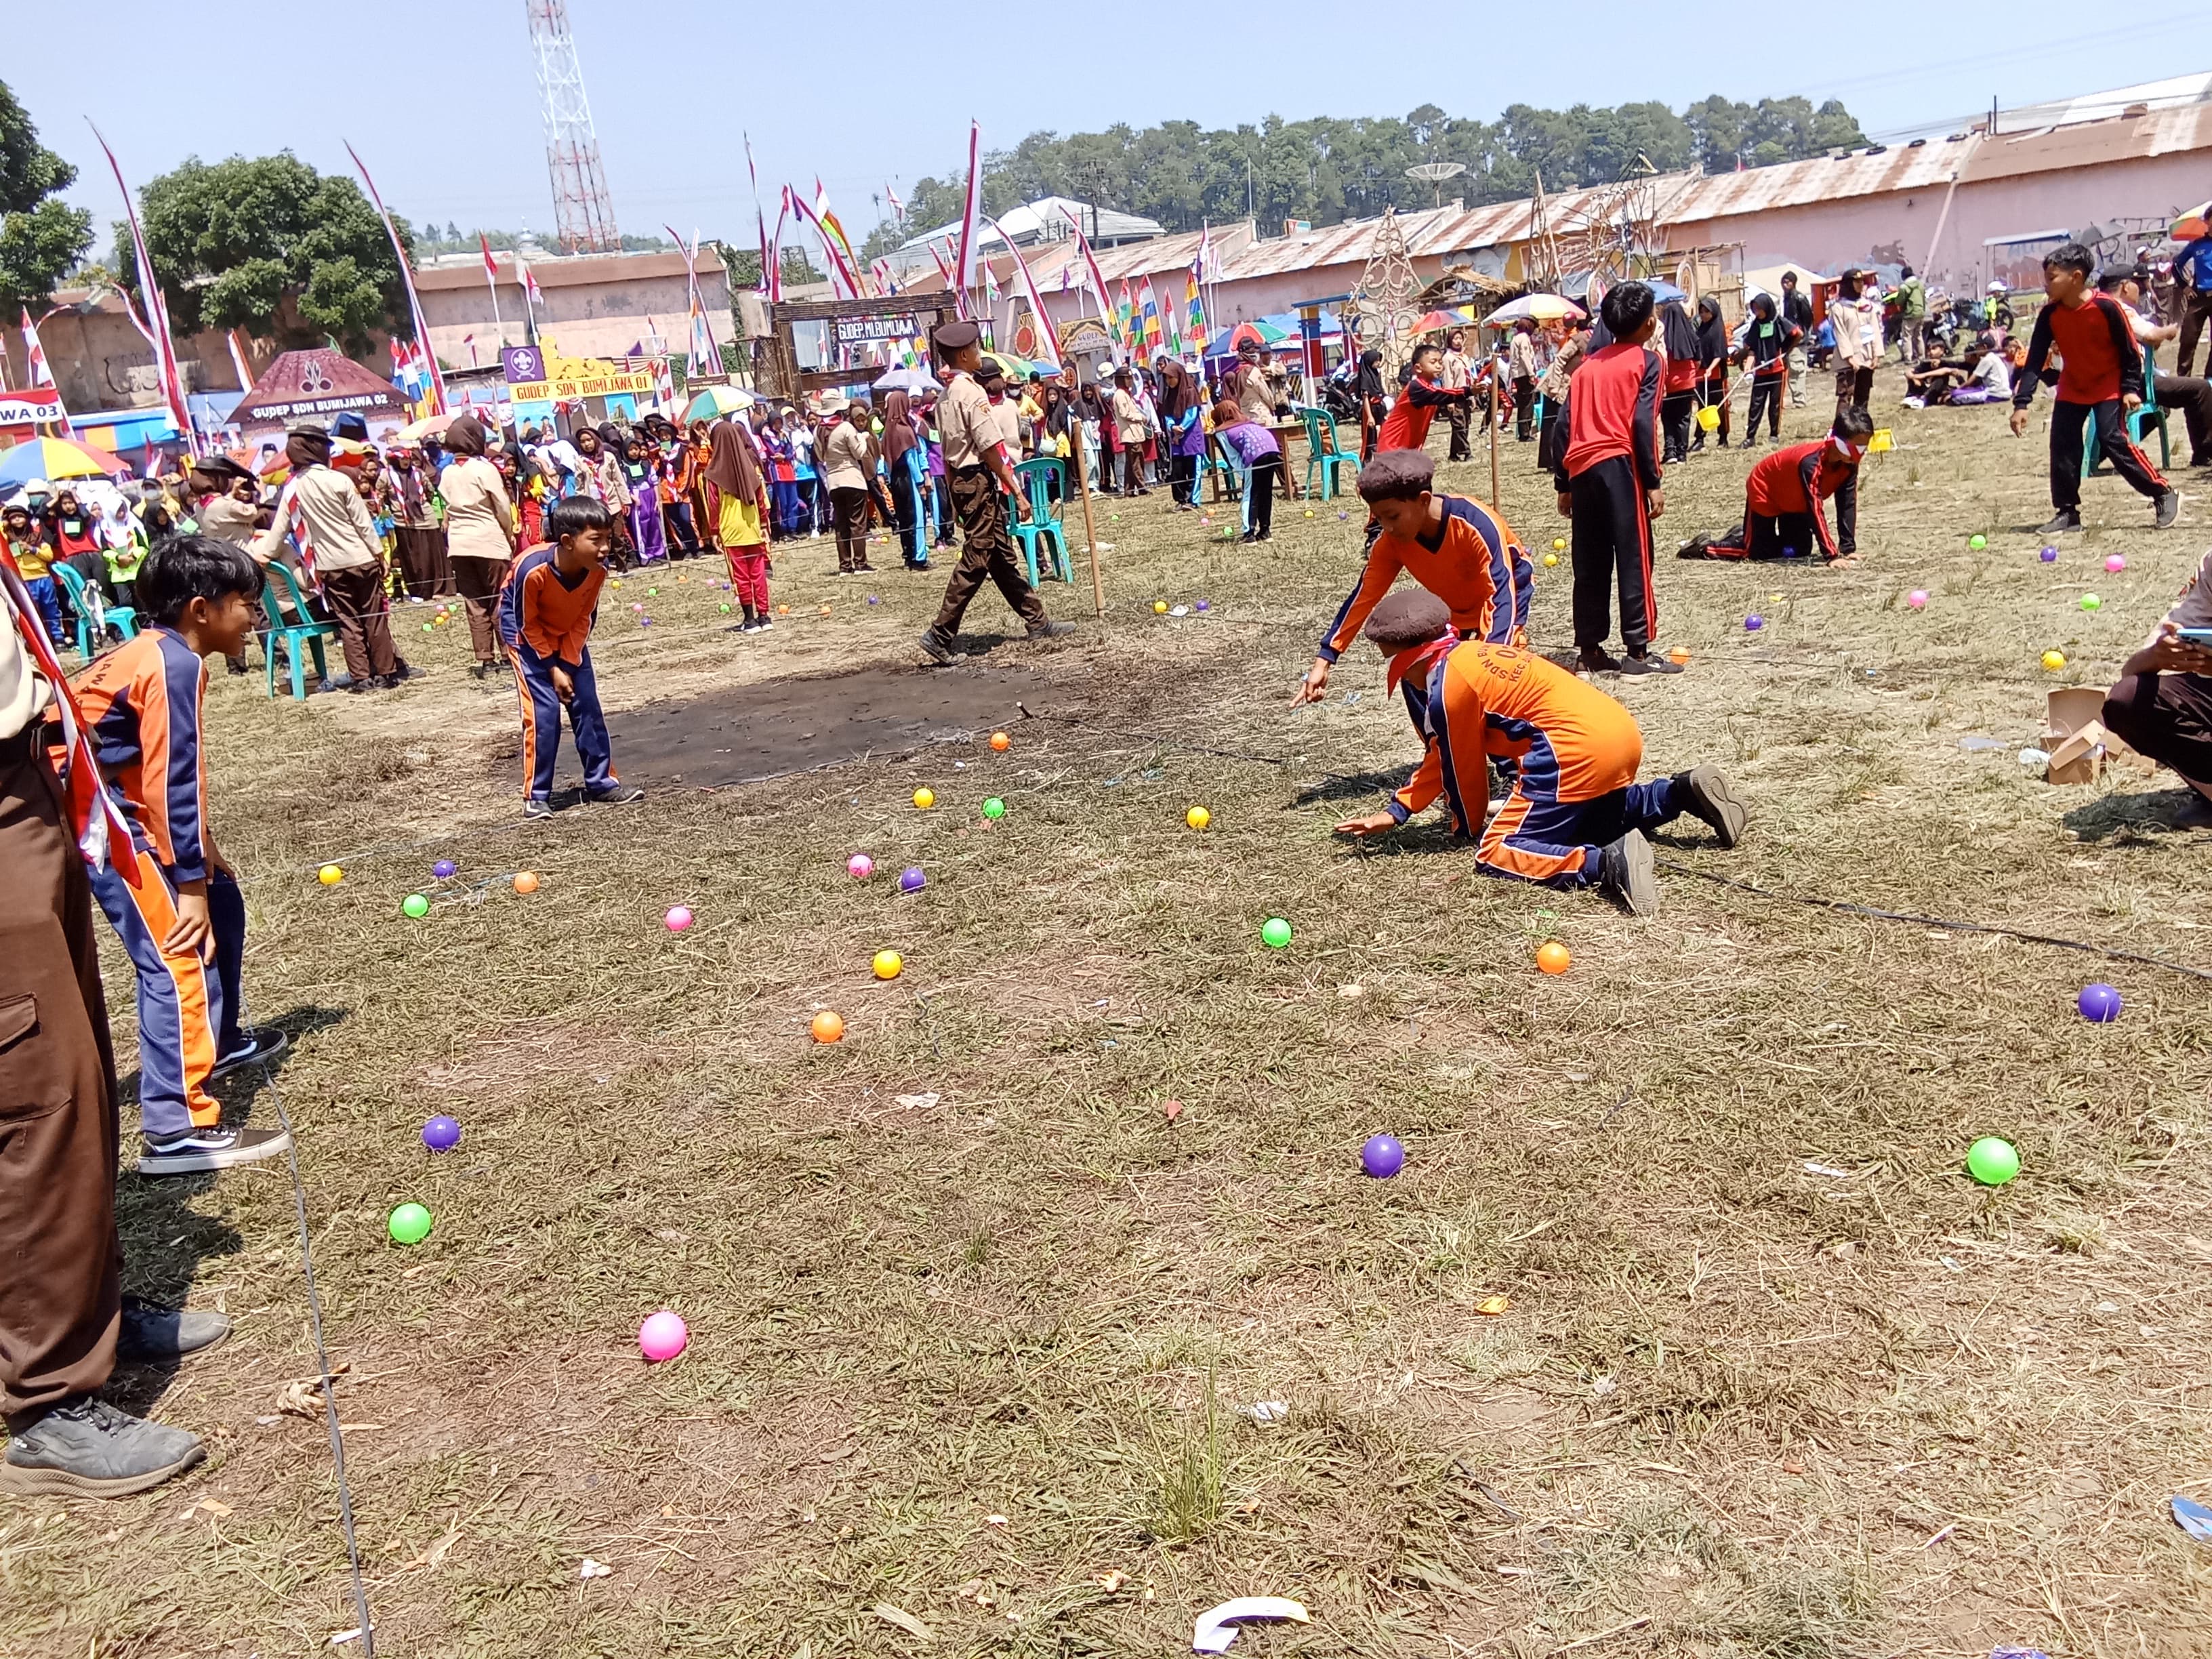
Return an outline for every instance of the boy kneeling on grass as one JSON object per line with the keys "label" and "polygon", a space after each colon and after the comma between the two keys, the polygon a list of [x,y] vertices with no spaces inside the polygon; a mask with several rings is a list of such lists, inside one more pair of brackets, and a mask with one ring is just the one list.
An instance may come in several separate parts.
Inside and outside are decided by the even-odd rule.
{"label": "boy kneeling on grass", "polygon": [[556,501],[545,519],[550,544],[531,550],[516,561],[501,597],[498,629],[517,672],[523,726],[526,819],[550,818],[563,705],[585,775],[586,798],[600,803],[625,804],[642,799],[643,790],[620,783],[611,768],[611,746],[587,646],[613,541],[613,517],[604,505],[588,496],[568,495]]}
{"label": "boy kneeling on grass", "polygon": [[[1443,796],[1456,834],[1477,839],[1476,861],[1485,872],[1571,890],[1595,884],[1638,916],[1656,914],[1659,902],[1649,833],[1687,813],[1709,824],[1723,848],[1735,846],[1746,824],[1746,810],[1725,775],[1711,765],[1642,784],[1634,781],[1644,753],[1640,732],[1626,708],[1583,679],[1527,649],[1459,639],[1443,602],[1423,591],[1394,592],[1375,607],[1364,632],[1389,658],[1389,688],[1401,690],[1427,749],[1419,769],[1382,811],[1337,823],[1338,833],[1360,837],[1395,829]],[[1487,823],[1489,760],[1495,756],[1516,763],[1513,790]]]}
{"label": "boy kneeling on grass", "polygon": [[[1856,566],[1856,484],[1859,471],[1875,428],[1871,415],[1864,407],[1849,406],[1837,416],[1829,437],[1778,448],[1755,464],[1747,477],[1744,518],[1740,525],[1717,538],[1699,534],[1679,550],[1680,557],[1723,559],[1803,557],[1816,550],[1830,566]],[[1822,503],[1832,496],[1835,502],[1836,530],[1830,534]]]}

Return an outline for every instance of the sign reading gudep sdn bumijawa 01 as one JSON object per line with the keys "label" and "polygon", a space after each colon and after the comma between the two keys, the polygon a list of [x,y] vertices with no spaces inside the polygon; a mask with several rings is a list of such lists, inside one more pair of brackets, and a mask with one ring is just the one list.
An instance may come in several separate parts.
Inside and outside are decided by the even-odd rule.
{"label": "sign reading gudep sdn bumijawa 01", "polygon": [[0,392],[0,428],[13,428],[58,422],[63,418],[61,403],[58,392],[52,387],[21,391]]}
{"label": "sign reading gudep sdn bumijawa 01", "polygon": [[503,370],[514,402],[570,401],[619,395],[652,395],[658,379],[653,371],[634,372],[612,361],[569,358],[550,349],[523,346],[504,348],[502,354]]}

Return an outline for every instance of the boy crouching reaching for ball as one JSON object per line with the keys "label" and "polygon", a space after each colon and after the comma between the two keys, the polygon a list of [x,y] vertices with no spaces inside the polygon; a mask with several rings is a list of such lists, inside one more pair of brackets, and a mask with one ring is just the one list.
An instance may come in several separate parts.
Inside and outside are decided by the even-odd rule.
{"label": "boy crouching reaching for ball", "polygon": [[599,703],[588,645],[613,538],[613,518],[601,502],[571,495],[557,500],[545,518],[550,544],[530,550],[516,561],[501,597],[498,623],[501,635],[516,670],[523,724],[526,819],[550,817],[563,705],[585,774],[586,796],[592,801],[622,805],[642,799],[642,790],[620,783],[612,769],[610,739]]}
{"label": "boy crouching reaching for ball", "polygon": [[[1476,860],[1485,872],[1570,889],[1596,885],[1640,916],[1656,914],[1657,891],[1649,833],[1687,813],[1710,825],[1723,848],[1736,845],[1746,823],[1745,809],[1725,775],[1711,765],[1639,785],[1634,781],[1644,754],[1640,732],[1626,707],[1583,679],[1525,648],[1459,639],[1444,602],[1423,590],[1394,592],[1374,607],[1364,632],[1389,658],[1389,689],[1401,690],[1427,750],[1414,775],[1381,812],[1339,823],[1337,832],[1356,836],[1388,832],[1444,796],[1455,832],[1477,840]],[[1487,823],[1490,759],[1511,758],[1517,765],[1513,789]]]}

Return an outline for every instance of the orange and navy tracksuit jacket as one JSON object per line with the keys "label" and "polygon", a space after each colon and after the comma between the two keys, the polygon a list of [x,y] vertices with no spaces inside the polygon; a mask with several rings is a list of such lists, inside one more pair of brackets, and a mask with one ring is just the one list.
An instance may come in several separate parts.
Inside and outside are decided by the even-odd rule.
{"label": "orange and navy tracksuit jacket", "polygon": [[136,970],[142,1066],[140,1093],[143,1131],[149,1139],[169,1139],[218,1121],[219,1106],[205,1087],[226,1030],[235,1031],[238,1011],[224,1006],[224,979],[196,953],[165,953],[161,944],[178,921],[178,884],[207,881],[212,916],[219,909],[212,890],[226,881],[210,869],[200,729],[205,664],[176,633],[153,626],[94,661],[71,682],[100,769],[121,801],[140,853],[134,876],[109,860],[89,872],[94,894],[123,942]]}
{"label": "orange and navy tracksuit jacket", "polygon": [[497,626],[516,673],[523,727],[523,764],[526,798],[544,802],[552,795],[563,705],[550,672],[556,662],[568,672],[574,688],[568,712],[588,793],[605,793],[617,783],[611,765],[611,743],[597,692],[588,643],[607,569],[598,562],[572,581],[558,569],[555,545],[532,548],[515,560],[501,596]]}
{"label": "orange and navy tracksuit jacket", "polygon": [[1376,444],[1377,452],[1401,449],[1419,449],[1425,447],[1431,425],[1437,410],[1454,402],[1466,402],[1471,396],[1469,390],[1445,391],[1434,380],[1417,376],[1410,379],[1382,423]]}
{"label": "orange and navy tracksuit jacket", "polygon": [[1333,664],[1358,636],[1371,612],[1403,572],[1445,603],[1462,636],[1524,645],[1534,582],[1532,562],[1516,535],[1496,512],[1475,500],[1438,493],[1444,516],[1435,544],[1379,533],[1370,548],[1360,574],[1322,640],[1317,655]]}
{"label": "orange and navy tracksuit jacket", "polygon": [[[1392,797],[1387,809],[1401,823],[1444,796],[1455,833],[1478,838],[1477,864],[1491,873],[1571,887],[1587,884],[1599,875],[1599,848],[1632,829],[1653,829],[1680,815],[1670,780],[1636,784],[1644,749],[1640,732],[1626,708],[1588,682],[1527,649],[1448,639],[1396,654],[1391,664],[1392,683],[1401,684],[1426,751],[1412,780]],[[1486,826],[1490,759],[1512,759],[1518,769],[1513,790]]]}
{"label": "orange and navy tracksuit jacket", "polygon": [[[2039,382],[2055,380],[2055,401],[2051,429],[2051,488],[2054,505],[2065,511],[2079,507],[2084,428],[2094,424],[2100,452],[2138,492],[2157,499],[2172,487],[2130,436],[2120,399],[2145,395],[2143,357],[2119,302],[2105,294],[2094,294],[2078,308],[2049,302],[2039,311],[2028,344],[2027,363],[2014,382],[2014,405],[2021,410],[2031,405]],[[2063,358],[2055,377],[2045,368],[2054,347]]]}

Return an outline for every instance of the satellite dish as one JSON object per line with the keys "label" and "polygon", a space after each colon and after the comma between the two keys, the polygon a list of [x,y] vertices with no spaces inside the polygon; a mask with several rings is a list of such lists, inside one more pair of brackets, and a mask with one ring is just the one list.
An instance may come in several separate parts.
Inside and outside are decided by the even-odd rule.
{"label": "satellite dish", "polygon": [[1436,205],[1441,206],[1441,183],[1466,171],[1466,163],[1455,161],[1432,161],[1418,164],[1405,169],[1407,177],[1432,184],[1436,195]]}

